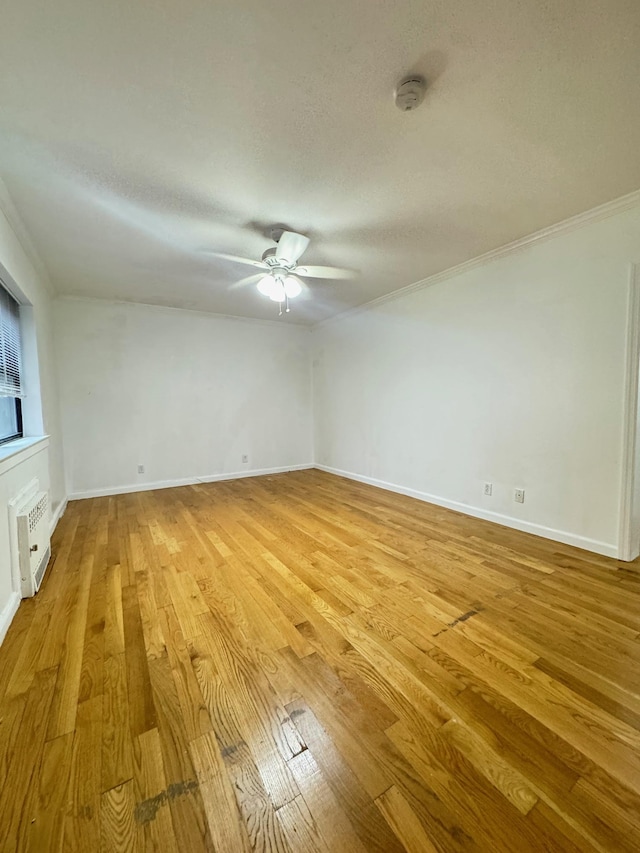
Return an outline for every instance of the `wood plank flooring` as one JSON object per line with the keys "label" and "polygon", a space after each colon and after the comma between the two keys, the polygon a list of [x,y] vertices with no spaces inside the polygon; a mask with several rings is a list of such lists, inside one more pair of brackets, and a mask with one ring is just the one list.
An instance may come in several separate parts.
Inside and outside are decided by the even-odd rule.
{"label": "wood plank flooring", "polygon": [[0,851],[152,851],[189,853],[410,851],[640,851],[640,572],[635,564],[623,564],[313,470],[288,474],[73,502],[56,530],[53,561],[38,597],[23,602],[0,652]]}

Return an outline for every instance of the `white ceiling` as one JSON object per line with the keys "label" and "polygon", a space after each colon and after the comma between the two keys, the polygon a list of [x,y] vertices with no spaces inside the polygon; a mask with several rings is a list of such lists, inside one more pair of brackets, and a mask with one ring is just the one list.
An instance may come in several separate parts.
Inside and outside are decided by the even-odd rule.
{"label": "white ceiling", "polygon": [[[296,304],[290,321],[314,322],[389,292],[640,187],[640,3],[636,0],[281,0],[165,0],[149,3],[126,0],[9,0],[3,5],[0,89],[0,172],[59,292],[177,306],[252,317],[274,318],[275,306],[252,289],[229,291],[228,286],[252,270],[206,257],[205,248],[257,257],[271,244],[263,235],[268,224],[283,223],[313,238],[302,262],[354,267],[362,274],[353,282],[314,282],[312,299]],[[423,72],[430,85],[420,110],[405,115],[395,108],[391,94],[398,79],[408,71]]]}

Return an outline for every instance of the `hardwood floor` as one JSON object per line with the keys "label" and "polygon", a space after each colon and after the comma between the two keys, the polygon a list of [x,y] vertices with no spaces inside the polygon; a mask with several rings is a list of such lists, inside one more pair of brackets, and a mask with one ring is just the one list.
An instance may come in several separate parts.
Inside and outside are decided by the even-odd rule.
{"label": "hardwood floor", "polygon": [[56,530],[53,563],[37,598],[23,602],[0,652],[0,851],[270,851],[354,853],[365,851],[639,851],[640,845],[640,575],[636,568],[316,471],[73,502]]}

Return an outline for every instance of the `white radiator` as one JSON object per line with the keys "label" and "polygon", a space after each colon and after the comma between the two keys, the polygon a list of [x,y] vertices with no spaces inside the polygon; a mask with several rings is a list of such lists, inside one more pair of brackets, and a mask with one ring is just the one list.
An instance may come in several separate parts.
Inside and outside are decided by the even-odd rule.
{"label": "white radiator", "polygon": [[18,553],[21,584],[21,594],[23,598],[32,597],[39,589],[51,555],[50,542],[50,523],[49,496],[47,492],[39,492],[17,508],[16,516]]}

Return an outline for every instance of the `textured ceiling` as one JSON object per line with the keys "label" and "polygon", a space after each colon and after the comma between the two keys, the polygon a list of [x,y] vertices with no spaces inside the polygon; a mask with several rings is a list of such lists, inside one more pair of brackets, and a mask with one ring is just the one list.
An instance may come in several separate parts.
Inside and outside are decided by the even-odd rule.
{"label": "textured ceiling", "polygon": [[[312,237],[302,262],[349,266],[361,271],[355,282],[313,282],[311,298],[296,303],[291,321],[314,322],[389,292],[640,187],[640,4],[635,0],[563,0],[440,0],[161,0],[152,4],[125,0],[7,0],[2,13],[2,73],[0,77],[0,172],[59,293],[138,301],[254,317],[274,318],[275,306],[251,288],[229,291],[229,286],[252,270],[206,257],[205,248],[257,257],[271,244],[264,236],[266,226],[281,222]],[[423,72],[429,83],[427,99],[416,113],[402,114],[393,105],[393,85],[408,71]]]}

